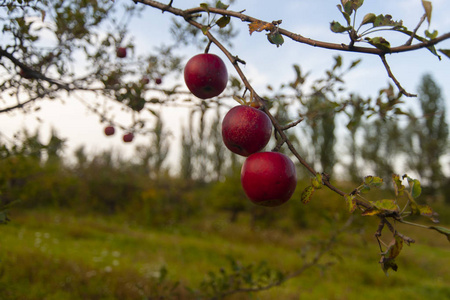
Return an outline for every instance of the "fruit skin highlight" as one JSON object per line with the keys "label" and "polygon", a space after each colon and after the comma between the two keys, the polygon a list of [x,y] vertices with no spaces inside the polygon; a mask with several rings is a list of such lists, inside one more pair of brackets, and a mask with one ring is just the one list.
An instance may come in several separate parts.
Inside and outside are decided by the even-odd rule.
{"label": "fruit skin highlight", "polygon": [[254,203],[258,205],[271,207],[280,205],[288,201],[296,189],[297,179],[295,166],[291,159],[282,153],[276,152],[258,152],[249,156],[244,163],[241,170],[241,183],[247,197]]}
{"label": "fruit skin highlight", "polygon": [[224,143],[229,150],[237,154],[244,156],[248,156],[263,149],[269,141],[272,133],[272,124],[269,117],[265,113],[260,110],[250,106],[240,105],[232,108],[225,116],[222,122],[222,138]]}
{"label": "fruit skin highlight", "polygon": [[187,63],[184,70],[184,77],[186,85],[191,92],[193,94],[199,98],[204,99],[215,97],[222,93],[226,87],[228,79],[228,75],[226,67],[221,58],[216,55],[207,53],[199,54],[191,58]]}

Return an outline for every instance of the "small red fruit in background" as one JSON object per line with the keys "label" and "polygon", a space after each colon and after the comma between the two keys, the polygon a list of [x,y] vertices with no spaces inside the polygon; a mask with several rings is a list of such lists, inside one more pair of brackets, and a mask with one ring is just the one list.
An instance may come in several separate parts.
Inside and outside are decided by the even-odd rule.
{"label": "small red fruit in background", "polygon": [[123,141],[126,143],[132,142],[133,138],[134,138],[134,134],[132,133],[126,133],[123,137]]}
{"label": "small red fruit in background", "polygon": [[269,117],[262,111],[250,106],[240,105],[232,108],[225,116],[222,122],[222,138],[224,143],[229,150],[237,154],[244,156],[248,156],[263,149],[267,144],[270,139],[272,131],[272,124]]}
{"label": "small red fruit in background", "polygon": [[104,132],[106,136],[109,136],[114,135],[115,131],[115,128],[112,126],[107,126],[106,128],[105,126]]}
{"label": "small red fruit in background", "polygon": [[241,170],[241,183],[247,197],[255,204],[263,206],[278,206],[289,200],[296,188],[297,180],[295,166],[291,159],[282,153],[274,152],[258,152],[249,156],[244,163]]}
{"label": "small red fruit in background", "polygon": [[144,85],[148,84],[150,81],[150,80],[147,76],[143,76],[141,79],[141,83]]}
{"label": "small red fruit in background", "polygon": [[19,72],[19,74],[22,78],[29,79],[33,78],[33,76],[28,72],[21,68]]}
{"label": "small red fruit in background", "polygon": [[124,47],[118,47],[116,51],[116,53],[117,57],[121,58],[125,58],[127,55],[127,49]]}
{"label": "small red fruit in background", "polygon": [[162,83],[162,79],[160,78],[156,78],[155,81],[156,84],[159,85]]}
{"label": "small red fruit in background", "polygon": [[191,58],[187,63],[184,70],[184,78],[187,86],[191,93],[200,98],[203,99],[211,98],[217,96],[223,92],[226,87],[228,79],[228,75],[226,67],[221,58],[216,55],[207,53],[199,54]]}

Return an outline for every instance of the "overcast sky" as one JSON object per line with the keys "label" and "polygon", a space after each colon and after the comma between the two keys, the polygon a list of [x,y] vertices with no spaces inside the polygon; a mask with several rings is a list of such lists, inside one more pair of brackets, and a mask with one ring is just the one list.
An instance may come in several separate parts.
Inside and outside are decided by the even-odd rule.
{"label": "overcast sky", "polygon": [[[312,77],[320,77],[333,62],[333,56],[341,54],[347,63],[360,58],[363,62],[346,77],[347,89],[366,97],[374,97],[380,88],[385,87],[390,82],[379,57],[354,53],[340,53],[335,51],[320,49],[290,41],[285,37],[285,44],[278,48],[268,43],[264,33],[255,33],[250,36],[247,23],[233,20],[240,34],[230,51],[247,62],[243,70],[256,89],[262,89],[268,84],[275,86],[293,79],[294,74],[292,64],[299,64],[304,71],[310,71]],[[16,113],[12,115],[0,114],[0,122],[2,138],[11,139],[13,133],[24,127],[31,129],[40,125],[43,137],[48,136],[51,127],[56,128],[60,136],[68,139],[69,152],[79,145],[86,145],[87,150],[96,151],[113,148],[129,154],[135,145],[146,141],[145,137],[137,137],[133,144],[124,144],[121,140],[121,136],[105,137],[103,133],[104,124],[100,123],[98,117],[90,113],[76,101],[70,101],[70,104],[63,105],[56,102],[46,103],[38,115],[44,122],[39,124],[33,116]],[[347,35],[331,33],[329,23],[334,20],[346,23],[336,7],[338,0],[286,0],[274,1],[254,0],[238,1],[229,8],[238,11],[245,9],[245,13],[265,21],[282,20],[281,27],[313,39],[339,43],[348,43]],[[442,89],[445,99],[450,99],[450,60],[444,56],[441,62],[426,49],[408,53],[388,55],[387,58],[394,73],[407,91],[415,93],[423,73],[431,73]],[[162,43],[171,43],[169,28],[171,14],[148,8],[141,19],[132,21],[131,28],[139,51],[144,52]],[[366,13],[385,14],[390,13],[394,20],[402,20],[410,30],[416,26],[424,11],[420,0],[403,0],[389,1],[373,0],[366,2],[357,14],[360,21]],[[442,33],[450,32],[449,4],[448,0],[433,0],[433,12],[431,30],[435,29]],[[172,6],[184,8],[197,6],[201,1],[175,0]],[[391,45],[400,45],[406,41],[405,36],[398,35],[401,39],[396,42],[395,36],[389,38]],[[178,113],[172,108],[163,111],[163,116],[173,119],[173,115]],[[437,48],[450,49],[450,41],[444,41]],[[186,58],[201,50],[186,49]],[[230,63],[226,62],[230,74],[236,75]],[[222,56],[217,48],[212,47],[211,52]],[[419,31],[420,35],[428,27],[425,23]],[[414,103],[416,99],[406,99]],[[176,118],[182,121],[184,117]]]}

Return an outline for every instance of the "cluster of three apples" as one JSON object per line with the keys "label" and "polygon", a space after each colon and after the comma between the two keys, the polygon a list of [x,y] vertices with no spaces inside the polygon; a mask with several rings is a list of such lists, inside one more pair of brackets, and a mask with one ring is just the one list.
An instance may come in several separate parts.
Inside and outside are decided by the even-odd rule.
{"label": "cluster of three apples", "polygon": [[[260,152],[269,142],[272,132],[272,122],[266,113],[259,109],[246,105],[239,105],[231,109],[225,116],[222,122],[222,134],[223,142],[229,150],[239,155],[247,157],[241,169],[241,184],[247,196],[253,203],[264,206],[278,206],[289,200],[295,190],[297,182],[295,166],[289,157],[279,152]],[[195,56],[189,60],[185,67],[184,78],[188,89],[196,96],[202,99],[212,98],[221,94],[227,85],[228,77],[226,66],[220,58],[213,54],[204,53]]]}

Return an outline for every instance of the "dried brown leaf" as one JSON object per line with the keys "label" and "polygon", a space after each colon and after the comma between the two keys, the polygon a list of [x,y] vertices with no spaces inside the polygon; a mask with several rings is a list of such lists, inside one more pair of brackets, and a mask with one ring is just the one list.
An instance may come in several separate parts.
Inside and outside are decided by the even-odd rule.
{"label": "dried brown leaf", "polygon": [[273,31],[275,26],[274,24],[265,22],[258,20],[249,24],[249,29],[250,35],[254,32],[256,31],[259,32],[266,30],[267,31]]}

